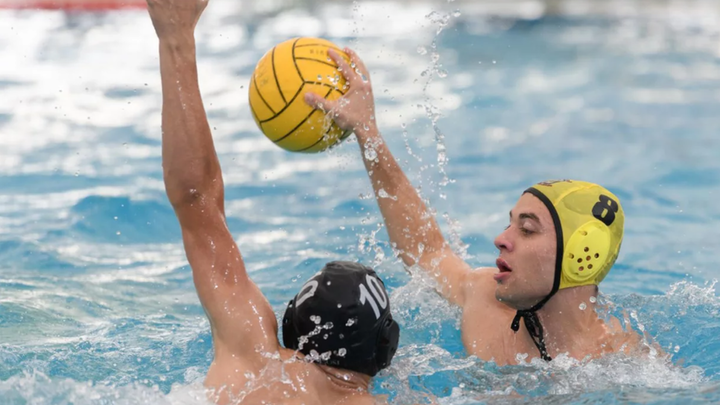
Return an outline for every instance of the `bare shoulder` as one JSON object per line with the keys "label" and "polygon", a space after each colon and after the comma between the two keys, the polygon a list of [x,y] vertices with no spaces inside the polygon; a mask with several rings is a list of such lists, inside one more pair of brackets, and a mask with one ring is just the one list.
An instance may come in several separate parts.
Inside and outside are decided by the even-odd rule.
{"label": "bare shoulder", "polygon": [[468,273],[466,280],[465,288],[467,300],[466,304],[471,304],[474,302],[481,302],[485,304],[490,303],[494,305],[501,305],[495,298],[496,281],[494,280],[493,275],[499,271],[495,268],[489,267],[483,267],[474,269]]}
{"label": "bare shoulder", "polygon": [[479,283],[488,284],[494,289],[495,283],[493,275],[498,272],[498,269],[493,267],[481,267],[473,269],[468,276],[468,281],[476,283],[479,282]]}
{"label": "bare shoulder", "polygon": [[466,347],[472,347],[471,352],[485,359],[482,352],[495,353],[501,349],[495,344],[506,339],[507,327],[510,323],[515,313],[513,309],[497,300],[495,292],[496,288],[496,282],[493,276],[498,270],[494,268],[477,268],[470,273],[465,284],[466,292],[466,299],[463,306],[462,327],[463,341]]}
{"label": "bare shoulder", "polygon": [[607,324],[611,342],[612,351],[625,353],[629,355],[645,356],[653,352],[653,355],[664,355],[664,352],[659,344],[655,343],[650,336],[641,332],[635,330],[630,326],[629,322],[622,323],[619,319],[612,317]]}
{"label": "bare shoulder", "polygon": [[370,393],[366,391],[359,391],[356,389],[352,389],[339,387],[331,382],[325,376],[326,380],[325,387],[318,387],[322,399],[321,403],[327,404],[360,405],[387,405],[389,404],[387,395],[374,396]]}

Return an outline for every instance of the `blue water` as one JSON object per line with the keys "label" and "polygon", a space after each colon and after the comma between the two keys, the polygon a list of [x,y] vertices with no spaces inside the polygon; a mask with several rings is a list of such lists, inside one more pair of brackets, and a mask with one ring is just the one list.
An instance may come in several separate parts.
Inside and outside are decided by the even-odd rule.
{"label": "blue water", "polygon": [[[527,18],[523,8],[509,7],[500,18],[468,3],[438,2],[431,5],[357,2],[249,16],[219,1],[212,2],[199,26],[197,37],[202,91],[225,176],[228,221],[253,277],[279,316],[302,282],[331,259],[355,259],[377,266],[389,286],[394,309],[403,328],[400,351],[391,368],[376,381],[373,392],[389,394],[394,403],[421,403],[430,396],[445,404],[506,403],[720,403],[720,301],[716,289],[719,230],[720,153],[720,72],[716,10],[696,4],[669,12],[612,16],[590,13]],[[0,277],[0,396],[2,404],[169,404],[201,402],[200,384],[212,358],[209,326],[198,302],[183,252],[177,223],[163,191],[160,155],[160,88],[155,37],[145,12],[80,15],[33,11],[0,13]],[[371,68],[381,130],[414,184],[435,209],[450,241],[475,266],[494,263],[493,237],[505,227],[507,213],[524,188],[540,180],[569,177],[602,183],[621,197],[627,215],[625,241],[616,266],[601,287],[608,313],[627,317],[671,356],[640,360],[613,355],[590,363],[560,358],[548,365],[537,363],[502,368],[467,357],[459,340],[458,310],[441,301],[421,274],[410,274],[394,259],[354,140],[320,155],[288,154],[258,133],[247,105],[247,83],[255,63],[270,46],[295,35],[318,35],[355,48]]]}

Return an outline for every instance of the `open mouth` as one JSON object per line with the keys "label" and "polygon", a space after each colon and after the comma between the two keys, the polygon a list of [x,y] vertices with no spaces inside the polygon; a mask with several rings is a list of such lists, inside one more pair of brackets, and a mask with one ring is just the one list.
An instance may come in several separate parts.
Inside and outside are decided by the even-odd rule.
{"label": "open mouth", "polygon": [[500,258],[499,257],[496,261],[496,265],[500,272],[502,273],[507,272],[511,272],[512,270],[511,268],[506,261]]}

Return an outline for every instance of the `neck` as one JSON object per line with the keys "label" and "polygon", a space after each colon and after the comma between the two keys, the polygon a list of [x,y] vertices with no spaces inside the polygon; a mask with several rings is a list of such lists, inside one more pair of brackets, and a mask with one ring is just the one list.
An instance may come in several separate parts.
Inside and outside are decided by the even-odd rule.
{"label": "neck", "polygon": [[558,291],[537,313],[545,332],[545,339],[549,352],[553,354],[572,352],[575,347],[586,347],[588,340],[594,340],[601,336],[604,324],[595,311],[596,307],[597,288],[593,286],[584,286],[565,289]]}
{"label": "neck", "polygon": [[345,389],[359,391],[368,391],[368,389],[371,377],[367,375],[348,370],[330,367],[323,365],[318,365],[332,383]]}

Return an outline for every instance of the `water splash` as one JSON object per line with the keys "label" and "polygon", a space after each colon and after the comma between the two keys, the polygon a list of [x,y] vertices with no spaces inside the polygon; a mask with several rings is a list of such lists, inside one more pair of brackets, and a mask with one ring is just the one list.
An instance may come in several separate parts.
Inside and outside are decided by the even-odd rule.
{"label": "water splash", "polygon": [[140,404],[147,404],[168,405],[172,404],[187,405],[211,405],[206,396],[207,392],[203,386],[201,380],[196,380],[189,384],[174,384],[169,393],[164,393],[156,386],[148,386],[137,382],[126,385],[116,385],[78,381],[68,378],[51,378],[40,372],[30,372],[26,371],[0,382],[0,396],[6,404],[24,403],[41,404],[71,403],[78,405],[92,405],[100,403],[109,403],[121,405]]}
{"label": "water splash", "polygon": [[[435,35],[432,40],[429,48],[430,58],[430,65],[421,73],[421,77],[426,78],[422,91],[424,95],[424,101],[421,106],[425,111],[426,116],[429,120],[434,134],[437,156],[437,167],[442,177],[439,183],[439,187],[444,187],[452,182],[447,173],[445,168],[448,163],[445,141],[445,135],[439,127],[437,123],[442,116],[438,107],[433,104],[428,93],[428,89],[436,75],[440,78],[447,78],[447,71],[443,69],[440,60],[440,55],[438,51],[438,38],[455,14],[459,17],[459,13],[441,13],[437,11],[433,11],[425,16],[435,27]],[[418,46],[418,53],[422,55],[428,54],[428,49],[423,46]]]}

